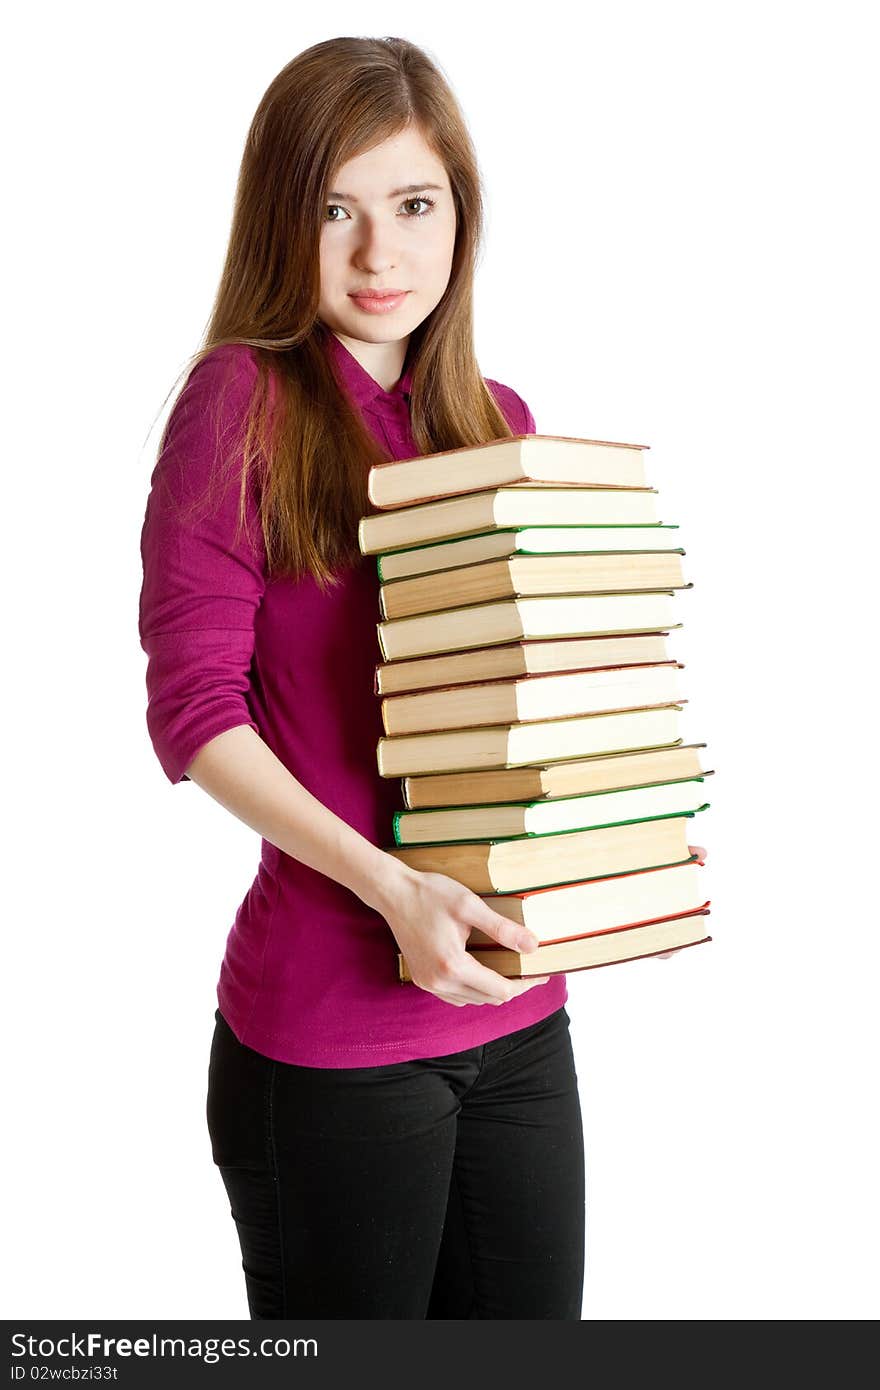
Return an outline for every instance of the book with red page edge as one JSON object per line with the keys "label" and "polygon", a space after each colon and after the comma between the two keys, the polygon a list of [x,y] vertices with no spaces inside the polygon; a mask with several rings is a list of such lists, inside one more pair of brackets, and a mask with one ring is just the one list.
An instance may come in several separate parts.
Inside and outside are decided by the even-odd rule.
{"label": "book with red page edge", "polygon": [[379,691],[375,688],[378,683],[378,673],[374,674],[374,693],[384,700],[400,699],[417,694],[441,694],[447,691],[458,691],[468,687],[507,684],[514,682],[542,679],[553,676],[564,676],[603,671],[624,670],[629,671],[640,667],[673,666],[685,670],[685,664],[675,659],[660,662],[618,663],[612,665],[569,668],[563,671],[552,671],[530,672],[514,676],[489,677],[481,680],[460,682],[395,693],[394,695],[379,696]]}
{"label": "book with red page edge", "polygon": [[[582,670],[617,669],[629,665],[680,664],[673,660],[657,663],[649,662],[619,663],[612,667],[602,667],[566,668],[562,671],[523,672],[516,676],[505,676],[489,678],[490,681],[499,680],[518,679],[533,675],[566,674]],[[514,642],[494,645],[492,649],[493,653],[533,644],[540,641],[573,642],[604,639],[579,636],[562,636],[549,639],[524,638]],[[374,665],[373,678],[373,692],[377,697],[381,696],[379,681],[379,671],[381,667],[395,664],[391,662],[379,662]],[[431,661],[456,653],[442,653],[435,656],[410,658],[404,659],[413,662],[420,660]],[[661,630],[639,633],[639,637],[658,636],[670,636],[669,630]],[[396,693],[418,693],[439,688],[431,685]],[[454,684],[461,685],[475,682],[463,681]],[[471,652],[477,649],[467,649]]]}
{"label": "book with red page edge", "polygon": [[[681,944],[677,946],[660,951],[647,952],[636,956],[630,956],[623,960],[599,962],[582,966],[567,966],[564,971],[558,971],[553,974],[570,974],[615,965],[625,964],[634,960],[655,958],[664,954],[673,954],[697,945],[711,943],[714,939],[708,934],[699,940]],[[505,977],[517,979],[529,979],[529,975]],[[708,916],[710,912],[699,913],[682,915],[699,915]],[[538,968],[535,973],[540,975],[548,972]]]}
{"label": "book with red page edge", "polygon": [[[686,859],[673,866],[663,865],[611,874],[592,879],[575,881],[571,883],[548,885],[530,890],[507,891],[496,894],[482,893],[478,895],[492,907],[497,897],[524,899],[573,887],[605,882],[619,878],[667,871],[670,867],[680,867],[689,863],[696,863],[702,866],[705,862],[705,855],[692,854]],[[662,917],[623,924],[623,928],[619,927],[600,930],[594,933],[577,933],[582,936],[599,935],[608,930],[612,931],[695,914],[703,911],[708,912],[711,899],[707,899],[700,908],[691,909],[690,912],[667,914]],[[540,944],[551,944],[572,938],[562,937]],[[487,938],[485,942],[479,941],[480,948],[488,947],[491,943],[491,938]]]}
{"label": "book with red page edge", "polygon": [[[649,925],[653,925],[667,921],[676,921],[686,917],[709,914],[711,899],[707,899],[703,904],[686,912],[669,913],[659,917],[638,920],[592,931],[578,932],[560,937],[541,940],[540,945],[547,946],[569,941],[593,938],[628,931],[634,928]],[[510,950],[511,948],[493,939],[472,943],[481,950]],[[520,894],[504,896],[527,896]],[[568,883],[565,887],[575,886]],[[470,945],[470,937],[467,944]]]}
{"label": "book with red page edge", "polygon": [[[655,958],[660,956],[675,954],[692,946],[711,943],[714,939],[708,934],[696,941],[682,943],[678,945],[619,959],[578,966],[567,965],[564,970],[549,972],[555,977],[608,966],[625,964],[634,960]],[[679,914],[677,918],[659,920],[679,920],[688,916],[710,916],[709,909],[686,914]],[[398,968],[398,982],[403,984],[412,982],[401,978],[402,964],[402,952],[397,952]],[[536,963],[534,974],[540,976],[548,973],[546,967],[542,968]],[[531,975],[504,976],[510,979],[530,979]],[[482,952],[488,948],[481,945],[478,949]],[[512,949],[502,947],[498,947],[503,950]],[[517,952],[521,955],[527,953]]]}

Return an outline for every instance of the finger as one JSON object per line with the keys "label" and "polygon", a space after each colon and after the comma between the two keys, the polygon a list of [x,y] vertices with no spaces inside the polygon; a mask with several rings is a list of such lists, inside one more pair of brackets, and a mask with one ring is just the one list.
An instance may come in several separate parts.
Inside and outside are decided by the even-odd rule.
{"label": "finger", "polygon": [[[499,999],[468,990],[440,996],[446,1001],[457,1005],[472,1004],[487,1005],[485,1004],[497,1005],[509,1001],[505,999]],[[524,980],[507,978],[506,983],[511,987],[508,998],[513,998],[536,986],[549,982],[550,976]]]}
{"label": "finger", "polygon": [[471,954],[466,954],[458,972],[456,986],[458,990],[476,994],[482,997],[483,1002],[498,1004],[504,1003],[515,995],[514,982],[487,966],[480,964]]}
{"label": "finger", "polygon": [[474,916],[471,924],[478,927],[504,946],[516,950],[534,951],[540,944],[537,937],[529,929],[510,920],[494,910],[480,896],[474,895]]}
{"label": "finger", "polygon": [[[482,1006],[496,1006],[509,1001],[491,999],[483,995],[469,994],[451,996],[447,995],[441,996],[445,1001],[461,1006],[465,1004],[474,1004]],[[529,981],[525,988],[529,988],[547,981]],[[518,989],[509,997],[512,999],[525,992],[525,989]],[[522,983],[517,980],[517,984]]]}
{"label": "finger", "polygon": [[548,982],[549,976],[532,977],[525,979],[506,977],[489,967],[481,964],[468,954],[459,973],[459,982],[488,997],[490,1002],[503,1003],[537,984]]}
{"label": "finger", "polygon": [[704,862],[707,856],[707,852],[706,849],[700,846],[693,846],[689,845],[688,847],[690,854],[696,857],[700,863]]}

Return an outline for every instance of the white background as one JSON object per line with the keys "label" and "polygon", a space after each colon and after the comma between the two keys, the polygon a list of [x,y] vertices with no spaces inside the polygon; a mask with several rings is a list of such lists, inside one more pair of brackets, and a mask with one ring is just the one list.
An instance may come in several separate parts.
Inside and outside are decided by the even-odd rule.
{"label": "white background", "polygon": [[257,867],[259,839],[194,785],[169,786],[146,738],[144,656],[138,644],[139,533],[167,392],[201,336],[221,269],[241,148],[254,109],[274,74],[301,49],[336,34],[400,34],[427,48],[461,99],[485,176],[488,222],[477,293],[477,354],[484,374],[511,384],[532,405],[539,432],[645,443],[663,520],[680,522],[690,581],[670,650],[686,663],[685,741],[705,741],[712,809],[695,818],[692,839],[706,846],[713,943],[676,956],[568,977],[586,1137],[589,1247],[584,1319],[840,1319],[876,1317],[876,853],[877,591],[871,552],[877,534],[877,57],[872,6],[849,3],[546,3],[536,6],[324,3],[314,24],[297,5],[202,2],[137,9],[91,3],[17,12],[5,84],[7,333],[5,573],[7,847],[4,1017],[9,1096],[5,1178],[6,1317],[247,1318],[240,1254],[222,1183],[212,1164],[203,1109],[216,977],[230,920]]}

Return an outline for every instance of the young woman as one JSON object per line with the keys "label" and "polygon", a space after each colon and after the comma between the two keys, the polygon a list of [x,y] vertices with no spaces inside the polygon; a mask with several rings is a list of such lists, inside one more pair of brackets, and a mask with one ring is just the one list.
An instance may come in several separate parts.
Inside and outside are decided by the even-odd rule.
{"label": "young woman", "polygon": [[[140,636],[149,659],[147,728],[169,781],[194,781],[262,837],[261,863],[230,930],[220,971],[208,1080],[207,1116],[212,1148],[238,1229],[250,1317],[580,1319],[584,1263],[584,1151],[564,976],[512,982],[477,964],[464,949],[474,925],[506,945],[537,943],[451,877],[411,870],[385,851],[402,784],[378,776],[375,747],[383,731],[373,684],[379,595],[375,559],[357,551],[357,523],[369,510],[366,477],[372,463],[468,445],[536,429],[529,408],[511,388],[481,377],[473,347],[473,275],[481,228],[480,176],[464,121],[445,79],[422,51],[401,39],[340,38],[314,45],[281,70],[258,107],[246,141],[226,262],[206,337],[163,433],[143,527]],[[415,984],[398,983],[397,949],[406,954]]]}

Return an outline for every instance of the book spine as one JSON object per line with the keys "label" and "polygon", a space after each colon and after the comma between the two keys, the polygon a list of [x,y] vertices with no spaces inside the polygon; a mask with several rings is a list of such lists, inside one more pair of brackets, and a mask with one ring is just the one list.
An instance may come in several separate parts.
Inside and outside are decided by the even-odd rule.
{"label": "book spine", "polygon": [[400,836],[400,822],[402,811],[394,811],[392,821],[392,828],[395,845],[400,846],[402,843]]}

